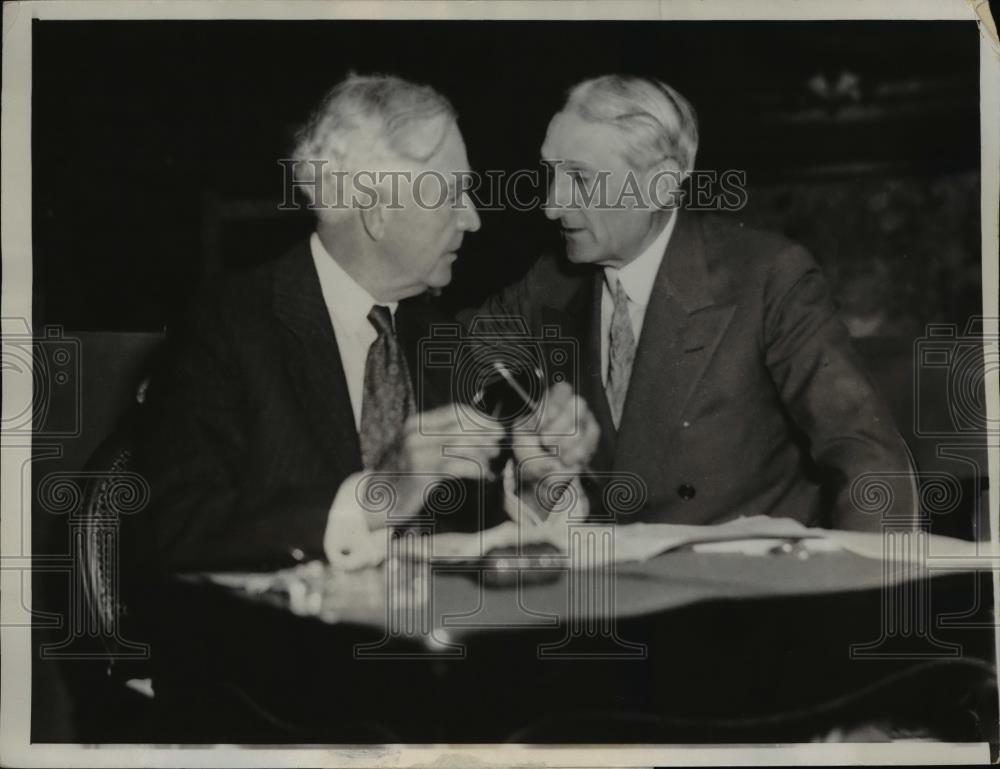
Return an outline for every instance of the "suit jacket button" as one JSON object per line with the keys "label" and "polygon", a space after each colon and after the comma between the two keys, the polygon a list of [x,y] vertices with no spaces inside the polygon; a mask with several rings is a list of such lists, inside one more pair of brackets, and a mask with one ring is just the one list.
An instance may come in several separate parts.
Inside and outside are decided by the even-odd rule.
{"label": "suit jacket button", "polygon": [[690,484],[685,483],[678,487],[677,492],[678,496],[685,500],[689,500],[695,497],[696,493],[695,487]]}

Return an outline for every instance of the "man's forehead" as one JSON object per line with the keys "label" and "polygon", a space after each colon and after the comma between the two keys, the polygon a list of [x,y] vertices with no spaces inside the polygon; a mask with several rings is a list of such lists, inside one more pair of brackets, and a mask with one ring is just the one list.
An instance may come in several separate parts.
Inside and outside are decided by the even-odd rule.
{"label": "man's forehead", "polygon": [[550,123],[541,151],[542,158],[546,160],[572,162],[597,167],[614,167],[623,164],[623,152],[626,148],[626,137],[620,129],[606,123],[589,121],[571,112],[560,112],[555,115]]}
{"label": "man's forehead", "polygon": [[395,170],[419,170],[423,169],[444,170],[465,170],[468,165],[464,143],[455,121],[450,118],[440,118],[436,117],[429,120],[415,121],[394,138],[385,137],[377,141],[380,147],[380,166],[390,167]]}
{"label": "man's forehead", "polygon": [[450,121],[433,154],[428,158],[427,166],[443,168],[449,170],[461,171],[467,169],[469,165],[464,142],[460,131],[455,121]]}

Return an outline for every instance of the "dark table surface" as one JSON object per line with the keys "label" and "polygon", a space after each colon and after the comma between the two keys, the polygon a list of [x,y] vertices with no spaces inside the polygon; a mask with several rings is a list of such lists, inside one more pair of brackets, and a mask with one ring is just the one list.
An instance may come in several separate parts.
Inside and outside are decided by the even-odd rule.
{"label": "dark table surface", "polygon": [[952,739],[997,739],[982,717],[994,701],[992,584],[988,574],[889,562],[843,552],[785,553],[760,556],[700,553],[680,549],[637,564],[544,571],[547,582],[500,587],[485,587],[483,571],[469,565],[392,560],[381,568],[352,573],[336,572],[316,563],[273,574],[189,574],[158,583],[147,601],[158,700],[182,715],[172,721],[177,741],[334,742],[608,742],[803,741],[841,723],[890,718],[897,722],[932,721],[940,736]]}

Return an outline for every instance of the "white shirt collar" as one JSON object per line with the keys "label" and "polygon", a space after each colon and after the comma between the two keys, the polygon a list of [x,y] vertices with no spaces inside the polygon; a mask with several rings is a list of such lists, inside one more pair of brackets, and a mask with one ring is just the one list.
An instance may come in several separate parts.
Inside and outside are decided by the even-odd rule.
{"label": "white shirt collar", "polygon": [[648,303],[659,268],[676,223],[678,213],[676,209],[667,223],[651,244],[632,261],[620,268],[606,267],[605,272],[608,285],[613,286],[616,276],[621,283],[630,301],[644,308]]}
{"label": "white shirt collar", "polygon": [[[310,249],[318,275],[323,296],[328,311],[348,332],[356,334],[373,329],[367,317],[373,306],[379,303],[360,285],[354,280],[328,252],[323,245],[317,233],[314,232],[310,239]],[[389,308],[394,318],[398,302],[388,302],[383,304]]]}

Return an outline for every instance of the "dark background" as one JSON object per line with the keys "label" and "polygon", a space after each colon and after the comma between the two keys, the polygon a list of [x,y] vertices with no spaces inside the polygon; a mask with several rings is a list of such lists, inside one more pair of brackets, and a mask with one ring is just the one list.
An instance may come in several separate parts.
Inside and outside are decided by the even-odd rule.
{"label": "dark background", "polygon": [[[35,319],[75,330],[159,330],[204,274],[274,258],[310,228],[310,215],[277,212],[283,188],[278,158],[288,156],[293,131],[324,92],[349,70],[391,72],[431,84],[454,101],[474,170],[534,168],[545,128],[567,87],[589,76],[617,71],[661,77],[689,97],[699,113],[702,133],[700,169],[746,169],[751,194],[744,218],[783,231],[810,247],[827,268],[846,313],[861,317],[866,336],[908,333],[932,320],[960,321],[978,302],[978,33],[974,24],[961,22],[345,22],[34,22],[33,129]],[[485,212],[481,231],[467,238],[445,301],[454,306],[470,305],[524,270],[541,249],[555,246],[551,224],[539,212]]]}
{"label": "dark background", "polygon": [[[742,220],[785,232],[811,249],[827,271],[843,315],[923,472],[943,471],[959,476],[963,493],[950,514],[934,519],[934,530],[970,538],[986,536],[985,451],[973,450],[971,461],[938,456],[939,439],[918,436],[918,411],[949,421],[950,384],[939,378],[915,397],[914,381],[925,379],[913,356],[929,322],[953,323],[960,333],[981,309],[978,32],[973,23],[931,22],[233,22],[34,22],[32,124],[34,301],[35,327],[60,326],[74,346],[77,381],[51,391],[49,419],[79,428],[67,438],[34,432],[33,482],[59,472],[77,472],[131,399],[137,364],[186,299],[206,276],[274,258],[311,230],[310,214],[279,212],[283,178],[277,159],[288,155],[293,131],[325,91],[349,70],[390,72],[431,84],[456,105],[474,170],[534,168],[546,126],[568,87],[587,77],[617,71],[660,77],[689,97],[700,115],[699,169],[745,169],[750,196]],[[560,246],[552,224],[538,212],[484,212],[481,232],[466,237],[454,279],[442,299],[452,307],[470,305],[523,272],[540,251]],[[125,718],[132,704],[94,698],[106,676],[101,661],[48,661],[35,657],[32,730],[35,741],[79,739],[94,714]],[[67,520],[34,499],[34,554],[69,557]],[[36,573],[35,606],[65,617],[65,575]],[[35,642],[58,641],[70,631],[36,627]],[[973,372],[971,398],[982,404],[982,369]]]}

